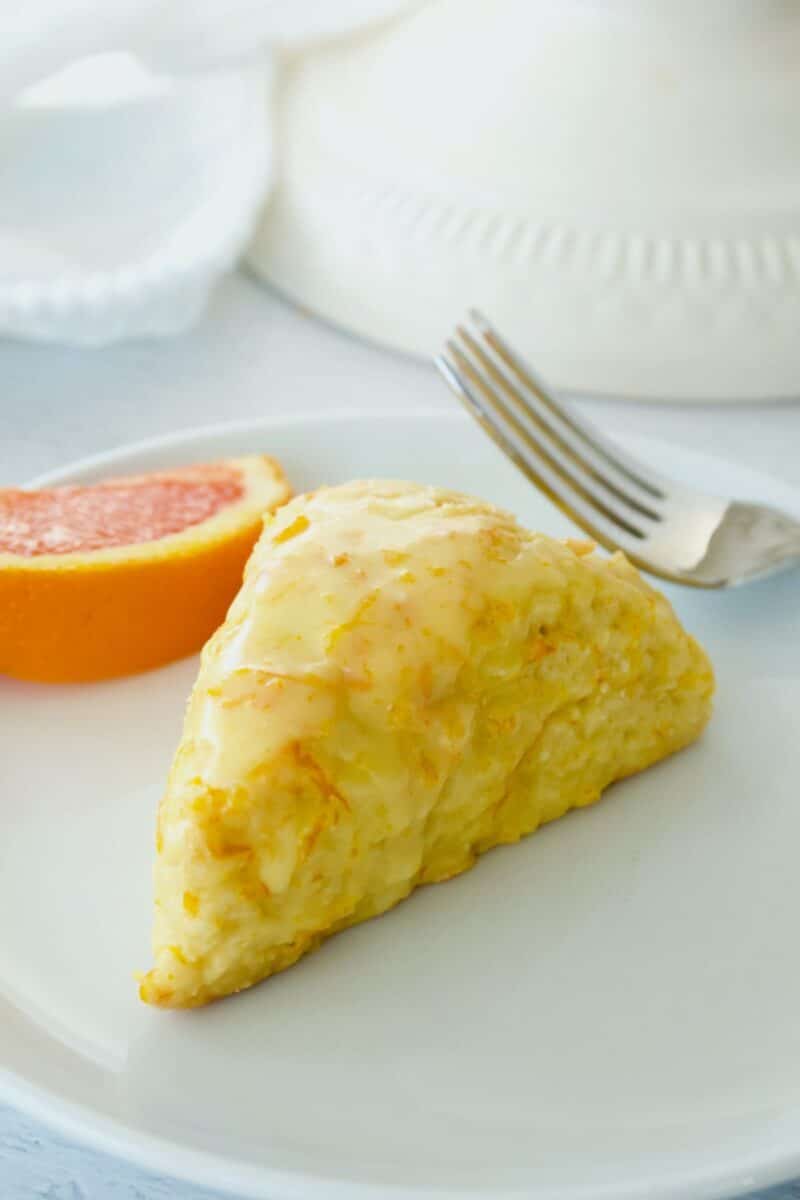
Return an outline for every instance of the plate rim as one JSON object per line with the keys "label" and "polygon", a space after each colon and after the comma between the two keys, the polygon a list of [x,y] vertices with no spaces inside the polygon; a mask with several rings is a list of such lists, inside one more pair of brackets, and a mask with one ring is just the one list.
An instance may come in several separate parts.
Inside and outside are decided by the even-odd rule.
{"label": "plate rim", "polygon": [[184,444],[187,440],[200,442],[209,439],[264,429],[288,427],[322,422],[341,423],[351,420],[400,420],[408,418],[468,421],[468,417],[458,409],[439,409],[429,406],[423,406],[382,409],[366,408],[362,406],[342,407],[327,411],[323,409],[253,418],[243,418],[181,428],[123,444],[79,458],[63,466],[39,474],[20,486],[24,488],[34,488],[51,486],[132,456]]}
{"label": "plate rim", "polygon": [[[200,442],[208,439],[263,430],[321,423],[343,423],[351,420],[388,421],[409,419],[452,422],[466,427],[474,422],[460,407],[440,408],[427,404],[379,409],[362,406],[344,406],[329,410],[320,409],[236,419],[183,427],[101,450],[38,474],[15,487],[30,488],[53,486],[113,464],[129,457],[183,444],[188,440]],[[765,491],[779,498],[772,503],[784,503],[800,512],[800,486],[781,476],[773,476],[741,459],[687,446],[670,438],[630,432],[613,425],[609,434],[627,447],[668,451],[701,462],[705,461],[733,469],[744,478],[751,480],[757,491]]]}
{"label": "plate rim", "polygon": [[[640,1168],[623,1182],[546,1185],[546,1190],[531,1184],[471,1187],[390,1185],[271,1166],[194,1148],[143,1131],[117,1117],[111,1117],[86,1104],[65,1099],[54,1090],[31,1082],[24,1074],[0,1062],[0,1100],[58,1133],[100,1153],[113,1155],[145,1170],[202,1186],[259,1200],[308,1200],[321,1194],[333,1200],[381,1200],[386,1197],[404,1200],[533,1200],[639,1200],[696,1200],[738,1196],[800,1176],[800,1141],[788,1132],[773,1145],[750,1150],[739,1158],[704,1164],[696,1159],[681,1166],[676,1174],[654,1174]],[[191,443],[299,425],[337,424],[349,421],[439,421],[469,425],[470,417],[458,409],[440,409],[427,405],[383,409],[351,407],[269,415],[191,426],[126,443],[84,457],[38,475],[22,487],[40,487],[75,480],[130,458]],[[800,489],[785,479],[773,477],[740,461],[690,448],[665,438],[614,431],[621,441],[635,447],[663,449],[730,468],[800,512]],[[38,1021],[3,995],[0,1001],[41,1031]],[[798,1120],[800,1107],[783,1109],[781,1117]]]}

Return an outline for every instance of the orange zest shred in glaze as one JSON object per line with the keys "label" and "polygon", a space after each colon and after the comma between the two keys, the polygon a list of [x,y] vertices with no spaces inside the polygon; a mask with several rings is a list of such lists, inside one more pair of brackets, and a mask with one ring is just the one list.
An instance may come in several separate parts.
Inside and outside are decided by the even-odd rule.
{"label": "orange zest shred in glaze", "polygon": [[309,522],[307,518],[301,514],[288,526],[282,530],[273,537],[273,542],[277,544],[286,542],[306,531],[309,527]]}

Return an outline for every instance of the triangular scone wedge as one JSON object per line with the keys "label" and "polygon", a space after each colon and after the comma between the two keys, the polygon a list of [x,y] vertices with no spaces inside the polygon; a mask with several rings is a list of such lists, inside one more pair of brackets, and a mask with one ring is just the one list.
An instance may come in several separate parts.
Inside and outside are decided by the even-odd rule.
{"label": "triangular scone wedge", "polygon": [[161,1006],[193,1006],[242,989],[290,965],[331,933],[393,907],[418,884],[448,879],[471,866],[480,852],[517,839],[576,806],[589,805],[613,781],[642,769],[696,739],[709,717],[713,679],[710,663],[661,595],[650,588],[622,557],[600,558],[584,543],[563,543],[525,531],[506,513],[462,495],[406,483],[358,482],[299,497],[269,519],[225,623],[207,645],[159,816],[156,867],[155,968],[142,980],[142,999]]}

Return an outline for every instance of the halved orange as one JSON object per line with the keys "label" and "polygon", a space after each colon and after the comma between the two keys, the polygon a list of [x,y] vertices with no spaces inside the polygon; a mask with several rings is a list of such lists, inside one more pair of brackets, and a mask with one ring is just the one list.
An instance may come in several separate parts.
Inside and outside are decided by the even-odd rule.
{"label": "halved orange", "polygon": [[265,456],[257,455],[77,486],[37,490],[0,489],[0,672],[22,679],[57,682],[93,680],[142,671],[198,651],[222,619],[241,582],[244,564],[261,529],[263,515],[287,500],[291,492],[279,464]]}

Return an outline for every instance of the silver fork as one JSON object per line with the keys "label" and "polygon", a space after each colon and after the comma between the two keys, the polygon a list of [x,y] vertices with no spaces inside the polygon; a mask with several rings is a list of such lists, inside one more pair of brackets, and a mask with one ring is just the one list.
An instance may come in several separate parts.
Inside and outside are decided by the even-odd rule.
{"label": "silver fork", "polygon": [[622,451],[553,395],[543,382],[478,312],[472,310],[434,362],[468,411],[519,469],[595,540],[610,550],[620,550],[641,569],[673,582],[701,588],[723,588],[759,578],[800,564],[800,522],[771,507],[710,495],[678,485]]}

